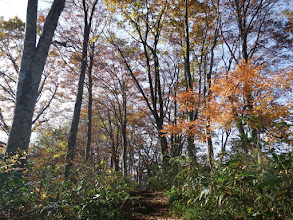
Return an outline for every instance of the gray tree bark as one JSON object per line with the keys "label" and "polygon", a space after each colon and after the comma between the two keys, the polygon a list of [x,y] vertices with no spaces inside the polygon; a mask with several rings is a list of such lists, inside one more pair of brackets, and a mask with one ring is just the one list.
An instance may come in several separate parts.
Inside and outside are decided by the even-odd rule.
{"label": "gray tree bark", "polygon": [[88,71],[88,81],[89,79],[88,92],[89,95],[88,100],[88,122],[87,139],[85,155],[85,159],[87,162],[90,158],[91,147],[92,133],[92,88],[93,84],[92,79],[92,69],[94,57],[95,42],[93,42],[91,46],[90,61],[90,63]]}
{"label": "gray tree bark", "polygon": [[19,150],[22,151],[28,149],[30,140],[32,124],[32,119],[36,102],[38,95],[38,90],[44,68],[55,29],[56,29],[59,17],[64,7],[65,0],[54,0],[45,22],[42,34],[37,44],[36,36],[37,12],[38,0],[28,0],[27,15],[26,29],[23,52],[19,74],[16,98],[16,102],[13,121],[9,136],[6,153],[14,153]]}
{"label": "gray tree bark", "polygon": [[84,20],[84,28],[83,39],[82,56],[81,63],[79,80],[78,87],[78,91],[75,104],[72,122],[71,125],[70,132],[68,140],[67,152],[66,157],[65,174],[65,178],[69,178],[71,173],[71,170],[73,166],[73,160],[75,155],[76,141],[78,130],[79,123],[80,119],[80,115],[82,102],[84,82],[86,73],[87,63],[88,45],[90,32],[92,24],[92,20],[94,15],[96,5],[98,1],[99,0],[96,0],[93,4],[89,17],[88,12],[88,8],[85,2],[85,0],[83,0]]}
{"label": "gray tree bark", "polygon": [[125,81],[123,80],[121,87],[123,100],[122,101],[122,105],[121,124],[121,129],[123,141],[123,152],[122,156],[123,162],[123,176],[124,178],[127,177],[128,170],[127,167],[127,144],[128,146],[127,137],[127,98],[126,91],[127,87]]}
{"label": "gray tree bark", "polygon": [[[213,43],[210,52],[210,67],[209,71],[206,75],[206,82],[207,80],[205,87],[206,95],[205,93],[206,104],[207,108],[209,108],[210,98],[212,94],[211,87],[211,83],[214,64],[214,51],[216,46],[217,46],[219,35],[220,22],[217,15]],[[214,166],[215,160],[214,156],[214,152],[212,139],[211,124],[210,122],[211,120],[209,116],[206,119],[205,135],[206,135],[207,154],[209,165],[212,169]],[[216,10],[216,14],[220,13],[219,12],[219,0],[217,1]]]}
{"label": "gray tree bark", "polygon": [[[188,14],[188,5],[187,0],[185,0],[185,16],[184,14],[185,22],[185,67],[184,71],[185,71],[186,82],[186,86],[187,90],[193,90],[193,82],[190,69],[190,48],[189,33]],[[187,148],[188,154],[190,161],[191,166],[193,167],[197,166],[196,150],[194,142],[194,134],[189,134],[187,137]],[[194,110],[192,110],[188,112],[188,121],[192,121],[195,120],[195,114]],[[187,129],[192,130],[192,126]]]}
{"label": "gray tree bark", "polygon": [[[155,32],[150,32],[150,25],[147,20],[145,23],[146,26],[145,33],[141,30],[140,24],[134,23],[137,32],[142,45],[145,58],[147,73],[146,72],[148,82],[150,99],[147,98],[147,94],[133,72],[126,58],[120,48],[113,41],[113,44],[120,54],[131,76],[139,91],[143,97],[147,106],[151,112],[155,120],[155,124],[158,131],[158,134],[160,141],[163,165],[167,165],[169,160],[168,151],[168,144],[166,136],[161,131],[163,128],[164,120],[166,112],[164,109],[164,104],[162,87],[161,80],[160,66],[157,47],[159,42],[161,27],[160,25],[164,10],[162,10],[158,19],[156,27]],[[146,40],[153,34],[154,40],[153,44],[151,47]],[[153,59],[153,64],[151,63]]]}

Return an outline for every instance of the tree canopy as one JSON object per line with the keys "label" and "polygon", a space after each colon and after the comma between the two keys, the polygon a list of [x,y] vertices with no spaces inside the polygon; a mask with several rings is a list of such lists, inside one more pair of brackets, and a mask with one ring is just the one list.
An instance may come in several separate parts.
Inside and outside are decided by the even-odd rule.
{"label": "tree canopy", "polygon": [[6,20],[0,16],[0,116],[1,142],[0,195],[4,198],[0,203],[0,218],[11,219],[24,218],[119,219],[129,215],[127,206],[138,201],[130,195],[142,195],[137,190],[163,190],[169,199],[170,214],[185,219],[241,219],[255,218],[264,219],[292,219],[292,170],[293,112],[292,93],[293,77],[292,70],[293,10],[289,0],[186,0],[182,1],[126,0],[121,1],[83,0],[54,0],[48,9],[38,11],[38,0],[28,0],[26,24],[17,17]]}

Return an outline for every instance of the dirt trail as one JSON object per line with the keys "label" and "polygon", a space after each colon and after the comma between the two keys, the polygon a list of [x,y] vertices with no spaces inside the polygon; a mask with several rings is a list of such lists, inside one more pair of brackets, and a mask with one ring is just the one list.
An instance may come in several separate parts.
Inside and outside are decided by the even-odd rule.
{"label": "dirt trail", "polygon": [[168,198],[162,193],[164,192],[133,192],[130,197],[124,204],[122,208],[123,215],[125,220],[181,220],[178,218],[172,218],[168,216],[168,209],[169,207],[168,202]]}

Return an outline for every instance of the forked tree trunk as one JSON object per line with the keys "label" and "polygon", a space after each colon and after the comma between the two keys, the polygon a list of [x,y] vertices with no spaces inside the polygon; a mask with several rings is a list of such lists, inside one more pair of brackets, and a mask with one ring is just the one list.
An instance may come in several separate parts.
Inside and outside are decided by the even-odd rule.
{"label": "forked tree trunk", "polygon": [[65,0],[55,0],[52,4],[44,25],[42,34],[36,46],[36,36],[37,12],[38,0],[28,0],[27,15],[26,30],[24,42],[24,46],[20,69],[17,88],[16,101],[12,126],[10,131],[6,153],[14,153],[19,150],[22,151],[28,149],[30,140],[32,124],[32,119],[37,98],[39,86],[51,43],[58,21],[60,15],[64,7]]}

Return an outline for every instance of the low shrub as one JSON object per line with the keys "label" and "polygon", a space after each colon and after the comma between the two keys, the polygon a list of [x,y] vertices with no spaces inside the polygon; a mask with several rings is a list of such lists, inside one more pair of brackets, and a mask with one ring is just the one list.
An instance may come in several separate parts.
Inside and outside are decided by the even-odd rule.
{"label": "low shrub", "polygon": [[110,170],[101,170],[99,166],[96,169],[84,164],[75,170],[77,178],[72,181],[63,179],[63,176],[52,167],[40,167],[37,169],[29,166],[25,169],[16,168],[12,164],[17,161],[14,157],[4,160],[3,157],[1,161],[0,188],[0,218],[3,219],[110,219],[121,219],[120,209],[123,202],[129,197],[130,184],[121,175]]}
{"label": "low shrub", "polygon": [[[293,219],[292,213],[293,201],[292,197],[293,185],[293,173],[292,166],[293,160],[292,153],[285,153],[277,154],[272,150],[267,153],[246,155],[240,154],[231,154],[225,162],[212,172],[208,167],[202,167],[198,170],[189,171],[185,169],[184,172],[179,172],[176,178],[180,184],[175,184],[166,194],[169,196],[173,214],[184,216],[187,219]],[[184,178],[184,183],[181,182]]]}

